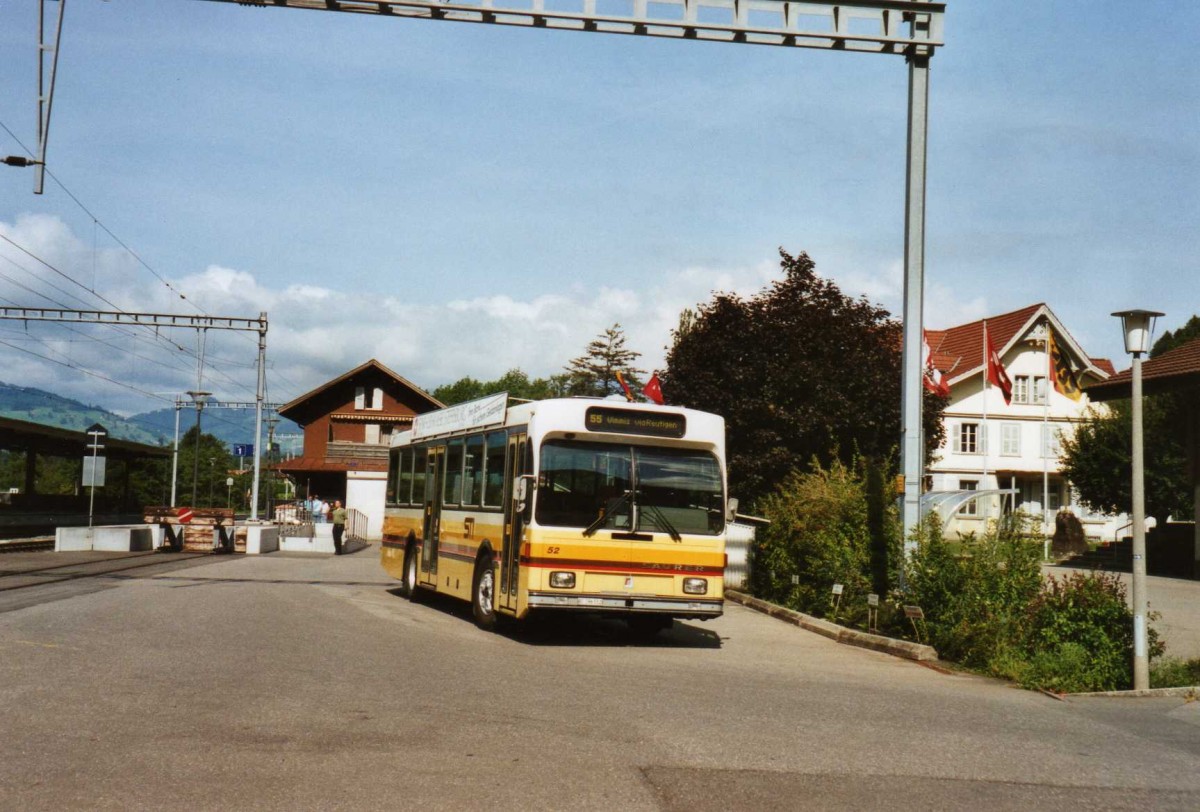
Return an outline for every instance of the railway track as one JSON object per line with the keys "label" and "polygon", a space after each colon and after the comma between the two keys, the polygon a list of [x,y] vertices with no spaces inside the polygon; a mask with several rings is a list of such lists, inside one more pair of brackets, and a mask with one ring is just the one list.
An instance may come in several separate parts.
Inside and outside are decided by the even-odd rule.
{"label": "railway track", "polygon": [[29,566],[32,562],[22,562],[23,566],[6,566],[7,561],[0,561],[0,593],[40,586],[97,577],[132,570],[158,566],[170,566],[194,559],[211,557],[211,553],[160,553],[156,551],[111,557],[88,559],[79,559],[65,563]]}
{"label": "railway track", "polygon": [[0,540],[0,553],[34,552],[53,551],[56,539],[52,536],[39,537],[5,540]]}

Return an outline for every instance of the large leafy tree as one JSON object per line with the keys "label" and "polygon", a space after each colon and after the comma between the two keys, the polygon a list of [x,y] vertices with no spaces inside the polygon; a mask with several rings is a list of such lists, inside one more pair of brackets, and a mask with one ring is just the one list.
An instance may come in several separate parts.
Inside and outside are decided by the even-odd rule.
{"label": "large leafy tree", "polygon": [[[804,253],[793,257],[781,250],[783,278],[749,299],[721,293],[695,311],[684,313],[667,356],[662,388],[668,402],[719,413],[726,418],[731,492],[751,504],[772,492],[792,470],[808,470],[814,462],[826,468],[836,459],[848,464],[858,457],[894,460],[900,434],[901,326],[885,309],[842,293],[835,283],[817,276],[814,262]],[[944,400],[926,392],[924,414],[927,453],[941,443]]]}
{"label": "large leafy tree", "polygon": [[[1079,494],[1080,500],[1091,509],[1112,513],[1132,511],[1131,485],[1132,427],[1130,400],[1113,401],[1107,408],[1092,409],[1072,435],[1063,437],[1063,470]],[[1191,516],[1192,504],[1187,466],[1188,411],[1195,408],[1197,393],[1193,392],[1171,392],[1145,396],[1143,410],[1145,502],[1147,514],[1163,519],[1169,516]],[[1174,332],[1168,330],[1154,343],[1150,355],[1154,357],[1200,337],[1200,317],[1192,316],[1186,324]]]}
{"label": "large leafy tree", "polygon": [[640,377],[645,371],[632,366],[641,354],[626,347],[626,339],[620,324],[613,324],[588,344],[583,355],[571,360],[566,368],[569,394],[601,397],[623,392],[616,375],[620,373],[630,387],[635,390],[643,388]]}
{"label": "large leafy tree", "polygon": [[568,394],[568,381],[566,375],[558,375],[547,378],[532,378],[519,368],[513,368],[494,381],[480,381],[470,377],[464,377],[455,382],[438,387],[432,391],[432,396],[448,406],[507,391],[511,397],[526,400],[538,400]]}
{"label": "large leafy tree", "polygon": [[[177,481],[177,503],[194,507],[225,507],[227,499],[226,478],[230,476],[236,467],[236,463],[224,441],[214,435],[206,433],[200,433],[198,465],[196,465],[197,456],[196,427],[192,426],[180,439]],[[190,505],[193,487],[195,480],[196,504]]]}

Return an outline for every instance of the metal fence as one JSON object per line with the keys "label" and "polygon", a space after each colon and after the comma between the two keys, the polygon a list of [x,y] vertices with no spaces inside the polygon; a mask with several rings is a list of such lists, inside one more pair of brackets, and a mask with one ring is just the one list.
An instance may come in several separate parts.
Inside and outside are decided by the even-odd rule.
{"label": "metal fence", "polygon": [[345,529],[346,540],[366,542],[368,531],[368,519],[366,515],[357,509],[349,509],[347,512],[347,521]]}

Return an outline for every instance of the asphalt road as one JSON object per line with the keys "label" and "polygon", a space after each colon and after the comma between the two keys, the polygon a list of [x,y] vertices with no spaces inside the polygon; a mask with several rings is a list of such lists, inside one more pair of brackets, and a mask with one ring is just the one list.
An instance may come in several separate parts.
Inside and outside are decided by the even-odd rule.
{"label": "asphalt road", "polygon": [[0,809],[602,809],[606,810],[877,809],[1196,809],[1200,804],[1200,704],[1176,699],[1054,699],[981,678],[949,675],[877,653],[843,646],[732,604],[719,621],[682,623],[647,645],[631,641],[618,623],[595,620],[539,624],[500,634],[485,634],[471,625],[466,608],[440,600],[418,605],[396,596],[372,549],[340,558],[270,556],[183,560],[0,593]]}

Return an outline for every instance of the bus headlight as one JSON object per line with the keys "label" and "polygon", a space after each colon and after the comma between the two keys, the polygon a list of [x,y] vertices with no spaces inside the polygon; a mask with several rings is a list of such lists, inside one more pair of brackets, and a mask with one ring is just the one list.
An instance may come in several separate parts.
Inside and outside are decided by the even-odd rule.
{"label": "bus headlight", "polygon": [[692,577],[688,577],[683,580],[683,591],[688,594],[707,594],[707,579]]}
{"label": "bus headlight", "polygon": [[553,588],[567,589],[574,588],[576,583],[576,577],[574,572],[560,571],[552,571],[550,574],[550,586]]}

